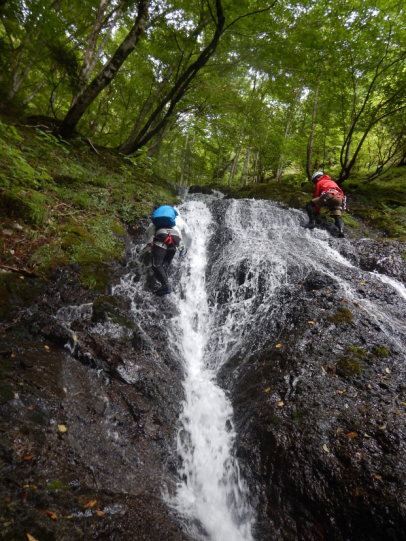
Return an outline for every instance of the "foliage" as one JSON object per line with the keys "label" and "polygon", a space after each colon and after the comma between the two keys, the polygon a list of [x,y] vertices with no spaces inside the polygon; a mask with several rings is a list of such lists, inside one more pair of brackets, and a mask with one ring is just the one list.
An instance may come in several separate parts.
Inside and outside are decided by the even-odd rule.
{"label": "foliage", "polygon": [[[143,216],[149,215],[154,204],[176,201],[171,187],[164,181],[147,175],[132,162],[110,152],[95,153],[79,141],[67,145],[48,133],[25,127],[20,128],[2,123],[2,130],[10,155],[17,156],[21,163],[28,164],[32,171],[31,178],[25,177],[25,181],[30,187],[22,186],[20,182],[3,182],[0,191],[0,207],[3,218],[0,223],[14,234],[5,237],[0,248],[3,262],[11,264],[17,257],[18,265],[26,266],[40,275],[57,266],[75,262],[79,264],[83,281],[87,286],[104,288],[108,280],[108,262],[121,256],[123,252],[125,228]],[[0,178],[9,180],[9,170],[16,166],[15,161],[2,161],[0,165]],[[38,171],[46,171],[46,182],[32,182],[39,178]],[[15,223],[19,229],[13,229]]]}

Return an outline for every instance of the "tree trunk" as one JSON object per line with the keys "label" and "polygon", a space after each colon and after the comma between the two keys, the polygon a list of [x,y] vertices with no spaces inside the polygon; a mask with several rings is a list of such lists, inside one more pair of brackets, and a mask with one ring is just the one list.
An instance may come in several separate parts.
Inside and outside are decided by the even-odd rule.
{"label": "tree trunk", "polygon": [[137,17],[132,28],[118,48],[111,59],[105,65],[101,71],[85,89],[67,113],[62,123],[60,133],[63,137],[68,138],[72,136],[79,121],[88,108],[95,99],[102,91],[106,87],[111,83],[126,59],[134,49],[145,30],[148,15],[148,11],[151,0],[140,0]]}
{"label": "tree trunk", "polygon": [[250,157],[251,152],[249,148],[247,148],[246,151],[243,168],[241,175],[241,184],[245,186],[248,182],[248,173]]}
{"label": "tree trunk", "polygon": [[312,116],[312,121],[311,132],[308,141],[307,149],[306,170],[308,180],[311,181],[313,170],[313,153],[314,141],[316,126],[317,113],[318,107],[318,103],[319,85],[315,88],[313,105]]}
{"label": "tree trunk", "polygon": [[[132,154],[147,143],[150,139],[162,130],[168,120],[173,113],[176,105],[184,95],[192,81],[214,53],[224,29],[225,20],[222,7],[221,0],[216,0],[216,29],[212,39],[206,48],[200,54],[195,62],[193,63],[181,74],[173,87],[157,106],[146,122],[141,130],[137,133],[132,132],[129,138],[119,147],[119,151],[126,155]],[[167,105],[168,106],[165,112],[163,112]]]}

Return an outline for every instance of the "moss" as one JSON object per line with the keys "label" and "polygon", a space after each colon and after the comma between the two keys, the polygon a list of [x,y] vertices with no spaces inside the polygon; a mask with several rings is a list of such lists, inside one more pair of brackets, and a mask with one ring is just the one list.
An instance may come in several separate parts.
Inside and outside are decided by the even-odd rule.
{"label": "moss", "polygon": [[293,421],[297,422],[301,422],[305,417],[306,416],[305,412],[300,410],[297,410],[293,412],[291,416]]}
{"label": "moss", "polygon": [[380,358],[384,358],[388,357],[390,353],[388,348],[384,346],[380,345],[376,345],[373,349],[373,355],[376,357]]}
{"label": "moss", "polygon": [[282,420],[279,416],[275,415],[270,415],[268,418],[268,424],[273,427],[276,427],[280,425],[282,421]]}
{"label": "moss", "polygon": [[0,403],[4,403],[9,401],[13,399],[14,397],[14,391],[12,386],[6,383],[0,382]]}
{"label": "moss", "polygon": [[349,309],[344,307],[340,307],[335,314],[331,316],[328,318],[332,323],[337,324],[345,323],[349,324],[353,323],[353,315],[351,311]]}
{"label": "moss", "polygon": [[102,263],[98,263],[97,265],[89,263],[90,264],[82,264],[80,270],[80,280],[85,287],[104,293],[107,289],[110,283],[111,278],[111,274],[109,269],[107,265]]}
{"label": "moss", "polygon": [[367,358],[367,351],[363,348],[356,346],[349,346],[347,349],[347,353],[351,355],[353,357],[357,359],[364,360]]}
{"label": "moss", "polygon": [[0,319],[10,317],[14,312],[22,307],[32,305],[40,294],[42,283],[39,281],[32,278],[22,276],[17,273],[0,273]]}
{"label": "moss", "polygon": [[52,202],[52,198],[38,191],[30,189],[21,189],[13,191],[9,189],[0,192],[0,208],[7,217],[24,221],[24,222],[41,225],[47,220],[49,213],[48,205]]}
{"label": "moss", "polygon": [[47,489],[52,490],[65,490],[69,488],[63,484],[60,480],[54,480],[47,485]]}
{"label": "moss", "polygon": [[338,362],[336,367],[336,371],[338,375],[345,377],[349,377],[358,375],[364,371],[364,365],[357,360],[353,358],[347,357],[342,357]]}

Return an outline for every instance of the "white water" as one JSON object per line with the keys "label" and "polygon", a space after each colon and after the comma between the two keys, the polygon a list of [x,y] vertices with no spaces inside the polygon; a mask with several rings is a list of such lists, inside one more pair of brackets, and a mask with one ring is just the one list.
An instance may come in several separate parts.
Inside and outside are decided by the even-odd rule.
{"label": "white water", "polygon": [[[180,209],[192,232],[193,245],[185,259],[176,258],[172,266],[174,294],[160,300],[149,292],[144,280],[134,282],[132,269],[114,289],[114,293],[128,296],[133,300],[132,311],[137,327],[144,340],[154,342],[154,325],[162,321],[169,334],[167,347],[183,365],[185,374],[183,411],[180,419],[177,443],[182,462],[176,494],[168,500],[187,518],[192,538],[214,541],[252,541],[256,512],[250,507],[248,491],[235,456],[235,435],[232,407],[225,393],[216,382],[218,371],[225,362],[234,355],[251,355],[268,341],[267,324],[271,330],[280,313],[281,291],[293,292],[312,270],[328,277],[330,285],[339,289],[341,299],[350,305],[354,303],[365,317],[373,318],[379,328],[397,348],[404,349],[400,310],[392,309],[377,295],[373,300],[363,296],[362,281],[370,281],[405,300],[406,288],[395,279],[379,274],[363,272],[348,261],[335,249],[327,232],[305,230],[299,227],[304,215],[298,211],[288,211],[266,201],[232,201],[221,203],[227,236],[221,238],[224,228],[218,229],[208,205],[201,201],[189,201]],[[129,360],[119,370],[127,382],[138,381],[137,366]],[[97,325],[90,328],[93,333],[106,333],[113,336],[119,331],[111,324],[104,324],[103,328]],[[62,313],[58,317],[69,320],[79,316],[78,307]],[[209,242],[215,255],[209,269]],[[89,318],[89,306],[84,313]],[[158,356],[150,362],[160,362]],[[176,317],[168,317],[177,311]],[[271,335],[278,342],[277,335]]]}
{"label": "white water", "polygon": [[[235,437],[232,420],[232,408],[224,392],[215,382],[216,372],[210,369],[206,354],[213,323],[209,308],[205,278],[207,259],[206,250],[211,228],[211,216],[206,204],[199,202],[190,202],[187,209],[194,217],[190,224],[193,241],[189,262],[189,270],[182,284],[182,295],[176,299],[180,314],[173,323],[174,338],[180,340],[180,349],[185,367],[185,398],[178,437],[178,451],[182,459],[181,480],[173,504],[187,517],[199,520],[209,538],[215,541],[248,541],[252,539],[251,530],[253,519],[253,513],[248,504],[246,487],[241,477],[237,461],[233,454],[233,445]],[[204,538],[208,538],[196,529],[192,534]]]}

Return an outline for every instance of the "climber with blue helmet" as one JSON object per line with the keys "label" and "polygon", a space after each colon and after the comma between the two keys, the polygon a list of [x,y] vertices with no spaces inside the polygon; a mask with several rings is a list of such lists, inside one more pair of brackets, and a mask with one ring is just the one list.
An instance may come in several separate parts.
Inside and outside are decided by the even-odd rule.
{"label": "climber with blue helmet", "polygon": [[175,208],[169,205],[164,205],[155,209],[151,216],[151,223],[147,229],[146,234],[146,242],[151,248],[152,269],[156,279],[160,282],[161,286],[154,294],[161,296],[173,292],[168,277],[168,268],[174,257],[178,248],[180,255],[185,255],[190,245],[190,234],[187,225]]}

